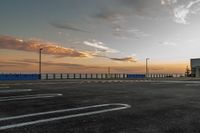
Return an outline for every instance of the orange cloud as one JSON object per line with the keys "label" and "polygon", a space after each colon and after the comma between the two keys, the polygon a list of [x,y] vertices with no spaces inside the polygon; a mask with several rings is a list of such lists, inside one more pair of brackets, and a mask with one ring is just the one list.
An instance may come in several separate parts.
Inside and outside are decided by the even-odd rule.
{"label": "orange cloud", "polygon": [[43,49],[42,53],[44,54],[55,55],[57,57],[88,57],[93,56],[90,53],[86,52],[79,51],[71,48],[60,47],[58,46],[59,44],[48,42],[37,40],[29,40],[27,41],[19,39],[9,36],[0,36],[0,48],[5,49],[9,49],[18,50],[34,52],[38,52],[40,48],[44,48]]}
{"label": "orange cloud", "polygon": [[129,62],[136,62],[136,59],[133,57],[127,57],[123,58],[109,58],[112,60],[116,61]]}

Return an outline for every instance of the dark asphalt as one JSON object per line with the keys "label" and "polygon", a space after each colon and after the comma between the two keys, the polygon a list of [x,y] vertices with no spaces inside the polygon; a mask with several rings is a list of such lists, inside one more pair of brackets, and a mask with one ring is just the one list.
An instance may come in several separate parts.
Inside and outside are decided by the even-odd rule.
{"label": "dark asphalt", "polygon": [[[176,82],[166,81],[168,82],[149,82],[135,81],[103,81],[99,80],[83,81],[79,80],[75,81],[72,80],[68,81],[63,80],[59,81],[46,81],[40,82],[36,81],[16,82],[1,82],[0,85],[0,133],[200,133],[200,81]],[[106,112],[90,115],[69,118],[38,123],[19,127],[4,129],[1,130],[2,127],[34,121],[73,115],[122,107],[119,105],[112,105],[104,107],[98,107],[81,110],[77,110],[66,112],[58,112],[50,114],[39,115],[30,117],[25,117],[17,119],[5,120],[1,121],[1,120],[9,117],[53,111],[97,105],[106,104],[112,104],[115,103],[120,103],[129,105],[132,107],[119,110],[115,110],[110,112]],[[2,98],[13,98],[9,101],[1,101]],[[50,94],[54,96],[51,97],[42,97]],[[23,99],[15,99],[19,97]],[[57,94],[63,94],[58,96]]]}

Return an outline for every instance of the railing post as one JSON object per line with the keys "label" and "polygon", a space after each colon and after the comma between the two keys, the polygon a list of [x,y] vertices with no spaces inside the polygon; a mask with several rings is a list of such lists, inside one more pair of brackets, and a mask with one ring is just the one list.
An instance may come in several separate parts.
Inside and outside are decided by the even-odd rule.
{"label": "railing post", "polygon": [[91,73],[91,79],[93,79],[93,75]]}
{"label": "railing post", "polygon": [[62,72],[60,76],[61,78],[62,80],[63,78]]}
{"label": "railing post", "polygon": [[76,77],[75,73],[73,78],[75,79]]}
{"label": "railing post", "polygon": [[83,78],[82,77],[80,73],[79,75],[79,79]]}
{"label": "railing post", "polygon": [[46,80],[48,80],[48,74],[46,74]]}
{"label": "railing post", "polygon": [[53,79],[56,79],[55,74],[53,74]]}

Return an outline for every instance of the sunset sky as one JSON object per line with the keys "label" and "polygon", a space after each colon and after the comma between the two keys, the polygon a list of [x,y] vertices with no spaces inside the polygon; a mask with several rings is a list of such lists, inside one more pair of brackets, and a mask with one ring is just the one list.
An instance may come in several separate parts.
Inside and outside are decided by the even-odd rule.
{"label": "sunset sky", "polygon": [[111,65],[111,72],[130,73],[145,73],[145,58],[150,58],[149,65],[151,73],[183,73],[186,67],[189,63],[189,58],[196,58],[200,57],[200,5],[200,0],[0,0],[0,72],[38,72],[38,52],[40,48],[43,48],[42,54],[43,72],[97,72],[107,72],[107,67]]}

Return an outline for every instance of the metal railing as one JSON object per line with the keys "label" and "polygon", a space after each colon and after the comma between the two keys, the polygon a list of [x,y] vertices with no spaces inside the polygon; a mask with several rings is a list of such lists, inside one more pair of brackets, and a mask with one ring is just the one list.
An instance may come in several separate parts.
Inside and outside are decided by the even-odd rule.
{"label": "metal railing", "polygon": [[185,77],[185,75],[183,74],[147,74],[149,75],[141,74],[130,74],[114,73],[109,74],[103,73],[44,73],[41,75],[41,79],[45,80],[56,79],[126,79],[143,78],[153,79],[158,78],[178,78]]}
{"label": "metal railing", "polygon": [[45,73],[47,74],[42,74],[41,77],[41,79],[46,79],[44,80],[53,79],[125,79],[127,78],[127,74],[104,74],[100,73],[99,75],[99,73],[95,74],[93,73],[89,74],[85,74],[69,73]]}

